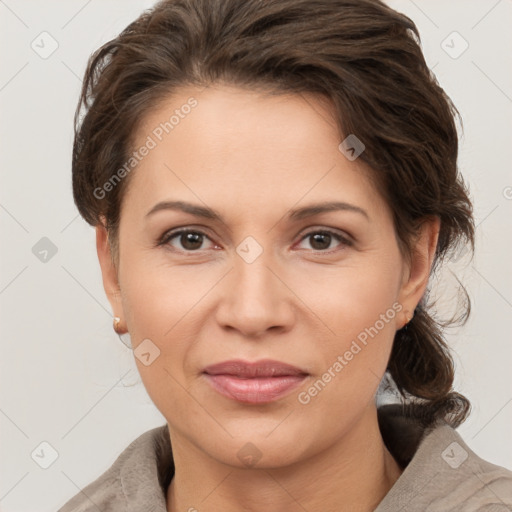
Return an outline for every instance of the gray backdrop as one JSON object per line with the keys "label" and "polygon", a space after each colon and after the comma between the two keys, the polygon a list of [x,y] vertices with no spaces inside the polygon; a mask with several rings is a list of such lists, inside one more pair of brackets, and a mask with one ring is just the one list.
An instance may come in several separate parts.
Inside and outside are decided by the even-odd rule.
{"label": "gray backdrop", "polygon": [[[153,3],[148,0],[0,0],[0,159],[1,181],[0,197],[1,253],[0,298],[0,423],[2,434],[0,461],[0,511],[53,511],[107,469],[131,441],[143,432],[166,422],[148,397],[139,378],[131,351],[122,344],[113,331],[110,307],[103,290],[95,249],[94,231],[78,215],[72,199],[70,166],[72,120],[87,57]],[[453,271],[462,278],[473,300],[473,314],[466,327],[449,332],[457,366],[457,387],[473,404],[473,414],[459,430],[469,446],[482,457],[512,470],[512,273],[511,269],[512,161],[511,121],[512,115],[511,33],[512,0],[392,0],[389,5],[411,16],[421,31],[426,59],[462,114],[466,129],[461,141],[460,165],[470,184],[477,220],[477,250],[473,263],[464,258],[448,263],[440,286],[445,294],[438,307],[442,314],[453,306]]]}

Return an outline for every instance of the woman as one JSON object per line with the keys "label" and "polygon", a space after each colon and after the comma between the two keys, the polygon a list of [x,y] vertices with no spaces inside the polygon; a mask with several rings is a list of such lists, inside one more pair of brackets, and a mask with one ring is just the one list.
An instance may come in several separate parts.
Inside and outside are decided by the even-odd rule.
{"label": "woman", "polygon": [[475,455],[455,430],[469,414],[469,401],[453,390],[453,364],[440,327],[428,311],[428,278],[439,263],[464,244],[473,245],[474,229],[471,203],[457,167],[458,143],[454,107],[425,64],[414,22],[376,0],[163,0],[91,56],[77,113],[73,163],[73,192],[80,214],[96,229],[98,258],[117,333],[129,337],[146,391],[168,422],[139,436],[119,457],[111,468],[61,508],[62,512],[91,510],[214,511],[284,511],[509,510],[512,505],[512,473]]}

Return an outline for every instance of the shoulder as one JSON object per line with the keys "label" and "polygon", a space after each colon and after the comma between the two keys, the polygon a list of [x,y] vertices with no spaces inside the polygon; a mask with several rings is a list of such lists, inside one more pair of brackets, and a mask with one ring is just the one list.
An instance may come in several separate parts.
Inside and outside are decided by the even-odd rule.
{"label": "shoulder", "polygon": [[149,511],[155,511],[165,510],[164,494],[160,486],[158,467],[158,455],[169,428],[165,425],[145,432],[134,440],[117,458],[111,466],[95,480],[90,483],[63,505],[57,512],[97,512],[98,508],[104,512],[119,510],[131,511],[141,507]]}
{"label": "shoulder", "polygon": [[477,512],[512,512],[512,472],[500,466],[495,465],[481,458],[470,449],[456,430],[445,423],[426,431],[421,439],[414,455],[400,477],[376,510],[378,512],[395,511],[401,509],[412,511],[431,511],[448,512],[452,511]]}

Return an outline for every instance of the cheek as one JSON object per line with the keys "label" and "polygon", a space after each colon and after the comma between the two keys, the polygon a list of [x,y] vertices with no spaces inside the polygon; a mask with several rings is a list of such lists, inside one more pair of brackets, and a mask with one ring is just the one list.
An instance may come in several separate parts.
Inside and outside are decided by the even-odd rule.
{"label": "cheek", "polygon": [[198,270],[192,266],[178,266],[174,267],[161,265],[157,266],[134,260],[127,263],[126,268],[128,274],[123,282],[123,308],[126,315],[130,332],[137,340],[145,338],[154,338],[161,343],[165,340],[173,339],[173,333],[178,331],[187,321],[186,317],[195,307],[216,281],[215,276],[205,271],[202,277],[198,275]]}
{"label": "cheek", "polygon": [[[355,259],[346,265],[335,267],[316,266],[312,265],[305,271],[294,275],[290,274],[285,278],[294,292],[323,322],[325,332],[330,334],[333,339],[346,342],[373,325],[378,321],[378,330],[394,331],[400,318],[398,314],[402,306],[397,303],[400,289],[400,267],[396,259],[386,258],[384,254],[376,254]],[[385,325],[380,321],[381,315],[385,315]]]}
{"label": "cheek", "polygon": [[[304,399],[313,398],[318,405],[324,404],[341,411],[347,407],[353,410],[361,409],[361,401],[370,400],[377,388],[386,368],[403,305],[398,302],[400,277],[400,266],[395,262],[382,257],[367,258],[362,265],[354,265],[349,268],[339,268],[327,275],[320,269],[308,274],[308,283],[316,283],[307,294],[308,304],[328,328],[322,328],[326,334],[321,344],[313,354],[321,363],[318,367],[320,373],[316,377],[327,383],[325,386],[320,382],[312,389],[306,391],[309,396]],[[304,281],[299,289],[306,290]]]}
{"label": "cheek", "polygon": [[[123,283],[123,309],[126,316],[136,362],[141,378],[148,393],[158,409],[165,415],[168,411],[187,410],[191,407],[191,397],[189,391],[193,393],[197,368],[197,353],[205,350],[204,345],[198,345],[198,340],[207,340],[204,324],[212,318],[210,296],[222,297],[223,293],[215,290],[215,286],[222,286],[221,278],[226,270],[222,268],[210,266],[163,265],[133,257],[127,260],[125,265],[126,273]],[[145,347],[141,342],[148,339],[154,344],[159,355],[148,367],[136,355]]]}
{"label": "cheek", "polygon": [[[134,296],[128,295],[127,300],[129,304],[130,334],[134,351],[134,358],[143,384],[154,405],[167,418],[169,411],[180,411],[184,413],[191,404],[190,396],[187,390],[188,382],[184,372],[184,367],[193,343],[193,336],[183,330],[187,325],[187,312],[194,313],[189,309],[197,300],[191,302],[176,289],[166,286],[162,279],[154,281],[148,278],[140,281],[133,289],[138,289]],[[145,360],[144,353],[150,353],[150,364]]]}

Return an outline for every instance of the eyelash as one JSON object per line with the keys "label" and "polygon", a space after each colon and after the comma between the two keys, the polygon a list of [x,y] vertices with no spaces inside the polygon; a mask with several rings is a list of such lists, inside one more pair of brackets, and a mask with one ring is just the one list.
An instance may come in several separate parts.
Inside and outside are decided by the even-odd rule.
{"label": "eyelash", "polygon": [[[171,240],[185,233],[190,233],[200,235],[209,239],[210,237],[202,231],[188,228],[182,228],[174,231],[166,232],[157,243],[157,246],[167,246]],[[354,244],[349,238],[328,229],[319,229],[321,230],[311,231],[303,235],[299,242],[299,243],[315,234],[329,235],[345,246],[350,247]],[[318,250],[312,249],[313,252],[319,254],[331,254],[344,249],[326,250]],[[184,252],[193,255],[200,252],[201,250],[190,251],[172,248],[169,250],[174,250],[178,252]]]}

